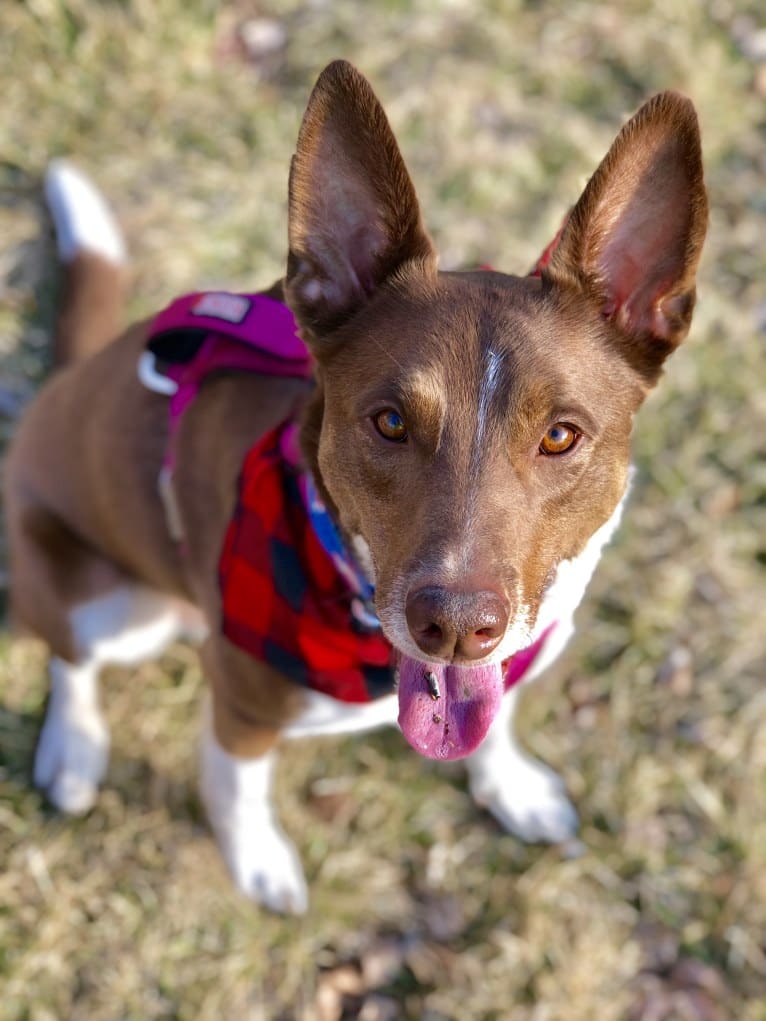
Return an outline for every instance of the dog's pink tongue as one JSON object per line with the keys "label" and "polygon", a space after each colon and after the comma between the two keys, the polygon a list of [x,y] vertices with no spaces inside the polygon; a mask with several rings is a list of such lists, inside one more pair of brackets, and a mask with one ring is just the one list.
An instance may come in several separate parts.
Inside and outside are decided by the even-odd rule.
{"label": "dog's pink tongue", "polygon": [[432,665],[402,657],[399,669],[399,723],[405,737],[415,750],[426,757],[445,760],[462,758],[474,751],[482,741],[499,708],[504,693],[503,672],[500,663],[479,667]]}

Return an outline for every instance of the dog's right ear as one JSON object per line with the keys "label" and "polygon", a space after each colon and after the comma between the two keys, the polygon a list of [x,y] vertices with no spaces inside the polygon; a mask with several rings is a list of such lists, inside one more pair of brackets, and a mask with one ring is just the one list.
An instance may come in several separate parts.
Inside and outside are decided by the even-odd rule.
{"label": "dog's right ear", "polygon": [[409,261],[416,260],[435,269],[436,258],[432,243],[423,225],[415,192],[384,111],[365,78],[344,60],[329,64],[317,81],[304,116],[291,168],[289,203],[289,252],[286,279],[286,298],[308,341],[323,335],[351,317],[386,279]]}

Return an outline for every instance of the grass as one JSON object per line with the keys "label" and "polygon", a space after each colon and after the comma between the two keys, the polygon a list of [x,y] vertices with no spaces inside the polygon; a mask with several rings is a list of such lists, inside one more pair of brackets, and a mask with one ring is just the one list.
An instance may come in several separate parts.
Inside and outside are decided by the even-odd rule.
{"label": "grass", "polygon": [[[580,632],[564,662],[525,698],[522,725],[529,748],[560,770],[581,810],[583,847],[525,849],[472,807],[460,768],[439,769],[414,757],[395,733],[293,746],[279,776],[283,822],[299,845],[312,885],[312,909],[302,921],[272,918],[235,896],[207,832],[195,792],[195,739],[201,678],[193,655],[183,647],[138,671],[112,671],[105,680],[115,744],[108,780],[95,811],[79,822],[53,815],[30,785],[31,759],[45,699],[44,653],[35,643],[0,639],[0,1017],[5,1021],[148,1019],[379,1019],[557,1021],[766,1019],[766,751],[763,620],[766,514],[764,303],[766,212],[763,145],[766,68],[755,0],[620,4],[391,0],[368,4],[181,0],[31,0],[6,3],[0,16],[0,281],[0,441],[5,445],[20,409],[43,379],[56,276],[38,183],[51,156],[72,153],[113,199],[135,257],[134,314],[146,313],[184,289],[215,284],[246,288],[268,283],[283,270],[287,166],[308,90],[324,62],[345,54],[369,75],[389,110],[446,267],[484,262],[522,272],[548,240],[627,113],[658,88],[676,87],[693,97],[701,115],[712,216],[693,334],[638,420],[635,451],[639,474],[624,526],[604,561],[580,617]],[[257,18],[272,20],[285,45],[247,55],[240,26]]]}

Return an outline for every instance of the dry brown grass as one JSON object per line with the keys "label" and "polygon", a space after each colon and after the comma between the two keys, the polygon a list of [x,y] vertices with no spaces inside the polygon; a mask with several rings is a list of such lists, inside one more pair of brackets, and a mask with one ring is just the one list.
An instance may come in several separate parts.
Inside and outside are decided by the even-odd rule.
{"label": "dry brown grass", "polygon": [[[280,777],[282,818],[300,847],[312,884],[312,910],[303,921],[271,918],[234,895],[205,828],[194,789],[196,713],[201,680],[193,655],[181,647],[161,663],[107,677],[115,753],[105,789],[91,816],[75,822],[53,815],[30,786],[30,764],[45,693],[43,654],[34,644],[3,641],[0,650],[0,1016],[4,1019],[301,1019],[345,1017],[557,1021],[766,1019],[766,751],[763,608],[766,519],[764,300],[766,50],[755,0],[602,5],[555,0],[542,6],[501,0],[351,2],[124,0],[7,0],[0,11],[0,263],[1,439],[44,374],[55,275],[39,191],[40,174],[53,154],[74,154],[113,199],[136,257],[134,312],[148,311],[182,290],[201,285],[258,286],[282,272],[287,165],[310,83],[327,60],[345,54],[371,76],[398,132],[446,266],[486,262],[521,272],[541,249],[627,113],[652,91],[673,85],[695,98],[703,125],[712,219],[693,337],[640,417],[635,450],[640,473],[626,521],[582,610],[580,634],[564,664],[527,696],[523,716],[529,747],[562,771],[582,813],[582,849],[523,848],[474,810],[459,768],[438,769],[415,758],[393,732],[358,741],[309,742],[293,749]],[[286,32],[283,49],[244,59],[237,26],[257,16],[271,18]]]}

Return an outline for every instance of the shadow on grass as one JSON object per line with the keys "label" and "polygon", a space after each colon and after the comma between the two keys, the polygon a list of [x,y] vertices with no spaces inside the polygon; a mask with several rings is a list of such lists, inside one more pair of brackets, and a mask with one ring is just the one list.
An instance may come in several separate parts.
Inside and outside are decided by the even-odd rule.
{"label": "shadow on grass", "polygon": [[[49,218],[43,199],[42,182],[36,175],[28,174],[13,166],[0,163],[0,208],[18,213],[20,209],[36,221],[38,229],[32,236],[28,232],[5,253],[8,267],[5,273],[5,296],[14,315],[14,328],[17,332],[16,342],[11,351],[6,347],[0,368],[0,385],[4,389],[10,385],[26,383],[24,390],[35,389],[43,382],[51,367],[51,335],[59,293],[58,260]],[[4,401],[0,408],[0,416],[15,417],[22,410]]]}
{"label": "shadow on grass", "polygon": [[39,731],[41,720],[37,713],[12,711],[0,706],[0,776],[20,785],[28,786],[30,782],[34,749]]}

